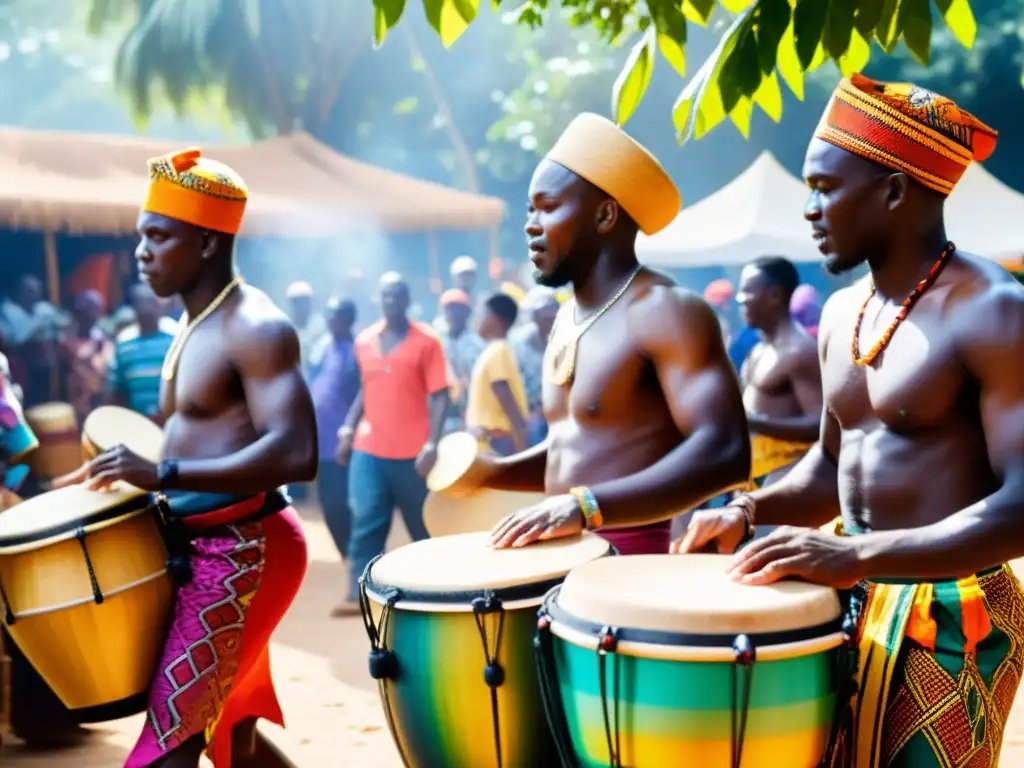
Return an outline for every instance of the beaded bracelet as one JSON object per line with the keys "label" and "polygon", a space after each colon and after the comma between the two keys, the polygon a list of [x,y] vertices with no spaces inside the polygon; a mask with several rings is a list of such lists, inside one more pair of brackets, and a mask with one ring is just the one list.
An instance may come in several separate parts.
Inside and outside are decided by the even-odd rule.
{"label": "beaded bracelet", "polygon": [[582,486],[570,488],[570,492],[576,499],[584,519],[584,526],[588,531],[603,526],[603,516],[595,496],[589,488]]}
{"label": "beaded bracelet", "polygon": [[743,512],[746,523],[746,538],[752,538],[755,533],[755,520],[756,502],[750,494],[744,493],[731,500],[727,506],[738,508]]}

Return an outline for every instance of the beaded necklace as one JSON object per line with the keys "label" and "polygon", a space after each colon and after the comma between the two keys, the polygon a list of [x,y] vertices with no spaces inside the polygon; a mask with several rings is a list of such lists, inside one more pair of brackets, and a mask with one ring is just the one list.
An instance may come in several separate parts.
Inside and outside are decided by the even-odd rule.
{"label": "beaded necklace", "polygon": [[866,308],[876,292],[873,280],[869,293],[858,314],[854,327],[851,350],[853,362],[859,366],[871,366],[876,358],[888,345],[896,330],[909,314],[912,308],[937,278],[955,250],[955,244],[949,240],[944,249],[929,271],[926,277],[919,282],[909,296],[903,300],[901,308],[896,317],[879,340],[864,357],[860,357],[860,331]]}
{"label": "beaded necklace", "polygon": [[[161,372],[162,378],[166,381],[173,381],[176,374],[177,365],[187,340],[197,326],[214,312],[226,299],[234,289],[242,284],[242,278],[236,276],[210,303],[203,311],[198,314],[194,320],[189,321],[183,331],[176,336],[169,349],[164,361]],[[187,320],[187,313],[182,319]]]}

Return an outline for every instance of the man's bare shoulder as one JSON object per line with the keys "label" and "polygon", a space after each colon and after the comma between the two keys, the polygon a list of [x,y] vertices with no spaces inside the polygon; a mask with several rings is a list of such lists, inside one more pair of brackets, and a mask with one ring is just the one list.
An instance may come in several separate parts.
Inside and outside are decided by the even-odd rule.
{"label": "man's bare shoulder", "polygon": [[228,345],[232,355],[239,363],[255,364],[259,367],[276,367],[297,365],[299,358],[299,339],[293,324],[284,312],[275,305],[266,294],[248,285],[242,286],[240,299],[236,303],[226,330]]}
{"label": "man's bare shoulder", "polygon": [[951,276],[955,281],[950,290],[947,307],[950,329],[957,339],[959,347],[969,352],[991,347],[1004,348],[1015,347],[1019,350],[1024,344],[1024,287],[1012,275],[999,265],[986,259],[958,253],[955,273]]}
{"label": "man's bare shoulder", "polygon": [[692,351],[707,354],[708,349],[724,349],[719,322],[712,307],[699,295],[676,285],[672,280],[655,276],[642,284],[631,298],[627,317],[631,336],[641,348],[648,349],[662,347],[666,345],[681,345]]}

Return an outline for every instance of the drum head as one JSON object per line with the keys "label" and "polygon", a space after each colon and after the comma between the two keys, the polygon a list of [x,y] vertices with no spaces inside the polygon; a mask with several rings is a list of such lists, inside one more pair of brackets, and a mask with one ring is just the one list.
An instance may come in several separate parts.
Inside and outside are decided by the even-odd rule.
{"label": "drum head", "polygon": [[25,410],[24,415],[27,421],[34,425],[47,428],[72,429],[78,427],[74,409],[70,404],[62,402],[49,402],[37,405]]}
{"label": "drum head", "polygon": [[647,555],[604,559],[582,565],[568,574],[557,597],[557,605],[571,616],[601,625],[657,631],[697,634],[758,634],[796,630],[823,625],[839,617],[841,609],[836,591],[827,587],[796,581],[785,581],[767,586],[747,586],[736,583],[725,572],[732,559],[730,555]]}
{"label": "drum head", "polygon": [[489,533],[476,532],[423,540],[404,546],[385,555],[370,568],[370,579],[377,587],[394,587],[417,594],[437,594],[470,592],[518,587],[562,578],[572,569],[609,553],[610,545],[604,539],[589,533],[530,545],[524,548],[497,550],[489,546]]}
{"label": "drum head", "polygon": [[90,413],[86,418],[83,425],[83,435],[101,453],[120,444],[124,445],[139,456],[155,463],[161,460],[163,441],[163,432],[161,428],[144,416],[126,408],[115,406],[101,406]]}
{"label": "drum head", "polygon": [[430,491],[440,491],[452,487],[470,471],[480,449],[478,440],[467,432],[457,432],[445,436],[438,443],[435,464],[425,481]]}
{"label": "drum head", "polygon": [[71,486],[49,492],[24,501],[0,514],[0,553],[16,547],[21,549],[30,544],[47,545],[50,539],[72,532],[80,526],[115,518],[144,507],[149,503],[149,494],[144,491],[122,484],[105,491],[91,491],[80,485]]}
{"label": "drum head", "polygon": [[528,493],[483,489],[465,497],[456,497],[436,492],[429,494],[424,505],[423,518],[426,529],[432,537],[444,536],[477,531],[489,531],[503,518],[519,510],[541,502],[548,497],[541,493]]}

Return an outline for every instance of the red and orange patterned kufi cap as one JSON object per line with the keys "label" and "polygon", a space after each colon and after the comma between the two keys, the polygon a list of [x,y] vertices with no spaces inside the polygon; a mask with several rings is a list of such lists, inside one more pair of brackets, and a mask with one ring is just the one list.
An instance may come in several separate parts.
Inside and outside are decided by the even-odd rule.
{"label": "red and orange patterned kufi cap", "polygon": [[189,149],[148,160],[150,183],[142,210],[189,223],[201,228],[235,235],[239,231],[248,198],[248,192],[245,182],[234,170],[220,162],[203,157],[200,149]]}
{"label": "red and orange patterned kufi cap", "polygon": [[958,106],[948,98],[907,83],[892,84],[879,82],[858,74],[840,82],[818,126],[816,137],[891,169],[905,173],[922,184],[945,195],[951,192],[971,162],[986,160],[995,149],[998,133]]}

